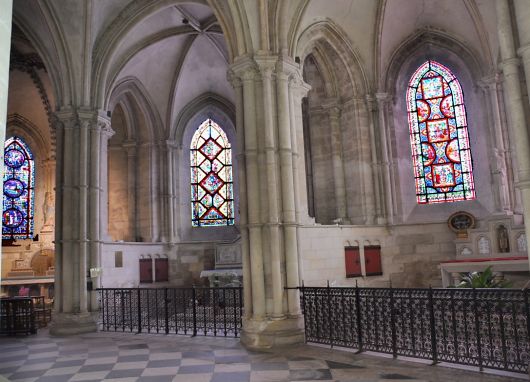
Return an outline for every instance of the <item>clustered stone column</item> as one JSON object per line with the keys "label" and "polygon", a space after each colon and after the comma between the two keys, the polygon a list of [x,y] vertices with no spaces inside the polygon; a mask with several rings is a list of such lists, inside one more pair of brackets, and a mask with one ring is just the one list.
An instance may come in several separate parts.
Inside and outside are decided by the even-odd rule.
{"label": "clustered stone column", "polygon": [[490,107],[486,108],[490,111],[491,129],[491,136],[495,138],[492,143],[494,157],[491,173],[492,173],[494,188],[494,197],[496,213],[512,213],[513,209],[513,198],[510,192],[512,180],[508,173],[507,169],[511,168],[511,164],[507,149],[506,138],[502,125],[501,110],[501,79],[499,73],[482,79],[480,84],[485,96],[490,103]]}
{"label": "clustered stone column", "polygon": [[293,104],[301,108],[301,75],[298,65],[288,59],[269,55],[258,55],[253,59],[239,56],[231,67],[230,77],[236,93],[236,124],[240,146],[237,156],[239,165],[240,199],[243,262],[245,315],[241,342],[252,348],[260,348],[303,341],[298,292],[292,288],[287,294],[284,288],[299,286],[298,247],[298,212],[295,198],[299,175],[296,155],[298,134],[296,129],[302,129],[301,118],[296,117]]}
{"label": "clustered stone column", "polygon": [[[5,0],[0,3],[0,52],[3,54],[0,54],[0,137],[0,141],[3,148],[4,146],[6,127],[7,107],[9,72],[10,59],[11,35],[12,5],[12,0]],[[0,164],[0,169],[3,173],[3,160]]]}
{"label": "clustered stone column", "polygon": [[[504,86],[506,98],[508,120],[515,142],[517,162],[517,185],[521,192],[524,212],[526,237],[530,237],[530,149],[528,132],[521,89],[521,80],[519,72],[520,59],[516,56],[514,33],[512,26],[512,19],[508,0],[495,0],[497,15],[497,26],[502,69],[504,76]],[[514,1],[521,48],[519,52],[523,57],[524,67],[529,88],[530,70],[530,26],[526,23],[530,15],[530,4],[525,0]]]}
{"label": "clustered stone column", "polygon": [[55,313],[49,333],[60,335],[96,331],[96,325],[90,313],[94,300],[87,290],[87,284],[90,268],[99,268],[100,260],[101,221],[100,210],[102,194],[101,181],[101,166],[107,162],[101,160],[101,151],[104,146],[105,134],[101,132],[108,128],[109,120],[90,110],[66,108],[56,114],[54,125],[57,135],[57,165],[56,248]]}
{"label": "clustered stone column", "polygon": [[347,212],[346,191],[344,171],[344,166],[342,154],[342,135],[340,125],[340,108],[337,106],[333,106],[328,111],[330,125],[331,137],[332,162],[334,179],[336,206],[336,216],[340,221],[342,223],[346,223],[347,217]]}

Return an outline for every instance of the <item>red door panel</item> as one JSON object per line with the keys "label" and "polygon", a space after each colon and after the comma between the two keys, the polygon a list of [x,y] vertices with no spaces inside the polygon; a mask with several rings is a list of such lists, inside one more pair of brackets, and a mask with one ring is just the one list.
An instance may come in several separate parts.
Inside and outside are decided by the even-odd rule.
{"label": "red door panel", "polygon": [[168,281],[168,259],[166,258],[156,258],[155,261],[155,281],[157,282]]}
{"label": "red door panel", "polygon": [[345,259],[346,273],[346,277],[357,277],[362,276],[359,247],[345,247]]}
{"label": "red door panel", "polygon": [[365,264],[366,276],[382,275],[381,250],[380,246],[368,246],[364,248]]}
{"label": "red door panel", "polygon": [[152,259],[141,259],[139,260],[140,272],[140,283],[151,283],[153,282],[152,275]]}

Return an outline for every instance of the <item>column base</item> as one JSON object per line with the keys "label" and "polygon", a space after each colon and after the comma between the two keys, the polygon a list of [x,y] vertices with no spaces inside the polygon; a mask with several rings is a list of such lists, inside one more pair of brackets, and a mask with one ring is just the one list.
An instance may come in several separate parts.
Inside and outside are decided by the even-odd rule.
{"label": "column base", "polygon": [[296,344],[304,342],[303,316],[289,317],[282,319],[272,319],[264,318],[263,320],[243,319],[243,328],[241,334],[241,343],[248,349],[254,350],[265,349],[281,346]]}
{"label": "column base", "polygon": [[49,332],[51,335],[60,336],[72,335],[85,333],[96,332],[97,330],[97,325],[91,313],[55,313],[51,323]]}

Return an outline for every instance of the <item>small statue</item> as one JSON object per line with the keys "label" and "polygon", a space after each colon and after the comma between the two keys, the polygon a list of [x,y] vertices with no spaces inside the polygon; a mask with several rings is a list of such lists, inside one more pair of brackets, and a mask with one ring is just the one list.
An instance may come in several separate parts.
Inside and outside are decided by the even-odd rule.
{"label": "small statue", "polygon": [[46,192],[45,194],[44,209],[44,226],[53,226],[54,224],[55,212],[55,206],[54,193],[50,192]]}
{"label": "small statue", "polygon": [[501,253],[506,253],[510,252],[509,242],[507,229],[504,225],[500,225],[497,229],[497,235],[499,251]]}

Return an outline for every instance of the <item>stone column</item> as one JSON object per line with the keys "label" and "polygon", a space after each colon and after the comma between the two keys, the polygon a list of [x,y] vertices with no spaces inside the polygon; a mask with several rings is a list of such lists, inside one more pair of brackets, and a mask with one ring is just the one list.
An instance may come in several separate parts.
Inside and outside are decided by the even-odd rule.
{"label": "stone column", "polygon": [[100,211],[99,236],[101,241],[110,240],[108,233],[108,158],[108,142],[115,133],[111,126],[110,121],[107,120],[108,123],[101,124],[99,144],[100,147],[99,164],[100,194]]}
{"label": "stone column", "polygon": [[[292,130],[294,128],[291,124],[291,111],[289,93],[289,77],[302,77],[293,63],[284,58],[280,57],[277,67],[277,98],[278,130],[280,157],[281,191],[282,193],[282,210],[287,287],[298,287],[298,235],[297,228],[294,177],[295,179],[294,168],[295,159],[293,155]],[[299,300],[294,301],[290,298],[288,301],[290,317],[296,317],[299,313]],[[292,337],[291,341],[295,341],[297,334],[294,326],[292,329]],[[291,293],[290,296],[293,297],[297,294]],[[291,324],[296,326],[296,320]]]}
{"label": "stone column", "polygon": [[[246,260],[245,238],[242,234],[243,244],[244,273],[250,275],[252,291],[251,296],[245,295],[245,299],[251,299],[252,315],[247,312],[243,322],[242,343],[249,348],[261,348],[303,341],[303,334],[297,301],[288,299],[284,289],[285,284],[298,286],[298,253],[296,209],[294,186],[295,167],[293,155],[291,102],[289,86],[289,78],[297,69],[296,63],[263,53],[253,59],[238,56],[231,68],[232,74],[242,80],[242,86],[232,79],[236,92],[237,105],[242,109],[243,131],[238,127],[238,134],[244,145],[244,166],[240,166],[240,181],[245,180],[241,188],[241,196],[246,195],[247,199],[241,201],[241,221],[248,226],[248,260]],[[261,129],[263,142],[258,142],[258,124]],[[271,297],[269,305],[265,310],[265,296]],[[255,80],[261,80],[258,85]]]}
{"label": "stone column", "polygon": [[138,169],[137,160],[137,146],[135,141],[124,141],[123,147],[127,153],[127,191],[129,230],[127,241],[136,241],[138,237],[137,212],[137,173]]}
{"label": "stone column", "polygon": [[236,159],[238,163],[239,197],[239,203],[240,217],[239,222],[241,233],[242,263],[243,273],[243,290],[244,312],[244,318],[247,320],[251,318],[253,309],[251,276],[248,227],[248,222],[247,209],[248,211],[246,184],[246,164],[244,148],[245,136],[244,130],[243,95],[243,88],[241,79],[236,76],[233,72],[229,72],[228,77],[235,91],[236,107],[236,122],[237,146]]}
{"label": "stone column", "polygon": [[375,196],[376,192],[374,188],[374,179],[372,175],[374,169],[372,165],[370,151],[370,146],[365,144],[370,141],[371,132],[365,127],[371,123],[370,116],[363,115],[363,112],[368,113],[367,106],[365,100],[356,98],[353,101],[355,116],[356,131],[358,131],[357,140],[358,150],[360,154],[360,164],[359,162],[361,177],[361,186],[363,209],[364,223],[369,225],[374,224],[376,216],[376,206]]}
{"label": "stone column", "polygon": [[517,52],[522,57],[524,71],[526,79],[527,92],[530,94],[530,18],[530,2],[527,0],[514,0],[513,3],[515,8],[514,13],[516,18],[520,47]]}
{"label": "stone column", "polygon": [[328,111],[328,115],[330,123],[332,160],[334,184],[334,191],[336,203],[336,219],[340,219],[340,224],[344,224],[347,219],[347,209],[346,194],[344,170],[342,154],[342,135],[340,123],[340,108],[337,106],[332,106]]}
{"label": "stone column", "polygon": [[246,67],[242,73],[243,87],[243,100],[245,140],[244,142],[245,148],[245,171],[247,199],[247,209],[251,273],[253,309],[252,319],[259,321],[263,319],[265,315],[265,286],[263,266],[262,237],[262,232],[260,210],[260,182],[258,162],[258,148],[256,118],[256,106],[255,79],[258,73],[254,67],[246,65]]}
{"label": "stone column", "polygon": [[393,192],[393,183],[391,169],[391,162],[392,154],[390,150],[390,136],[387,119],[391,98],[388,93],[376,93],[375,96],[377,104],[378,118],[378,122],[380,134],[381,155],[380,162],[380,175],[382,178],[383,187],[382,192],[382,198],[384,206],[385,215],[384,217],[389,224],[393,221],[395,201],[394,198],[396,193]]}
{"label": "stone column", "polygon": [[[302,98],[306,96],[310,88],[303,80],[300,73],[296,73],[290,77],[289,86],[289,100],[291,132],[291,148],[293,160],[293,172],[295,203],[296,214],[295,219],[297,227],[297,251],[295,257],[292,250],[286,258],[286,284],[288,288],[295,288],[300,286],[302,262],[301,257],[300,244],[298,241],[298,232],[301,221],[302,215],[307,219],[307,199],[299,195],[306,189],[304,182],[305,178],[303,161],[304,157],[303,152],[304,143],[303,132]],[[295,318],[300,316],[300,296],[297,289],[288,289],[288,308],[289,316]],[[299,200],[302,199],[302,206]]]}
{"label": "stone column", "polygon": [[[509,126],[512,130],[515,143],[518,173],[518,186],[521,192],[524,214],[526,236],[530,238],[530,149],[528,133],[525,116],[523,100],[521,92],[521,79],[519,73],[519,60],[516,56],[515,47],[510,10],[508,0],[495,0],[497,15],[497,27],[504,79],[504,84],[506,99],[507,111]],[[517,2],[518,7],[525,8],[520,11],[527,10],[524,2]],[[527,72],[527,78],[530,78],[530,72]],[[530,251],[528,255],[530,259]]]}
{"label": "stone column", "polygon": [[[10,55],[12,20],[12,0],[7,0],[0,2],[0,139],[1,147],[4,147],[6,129],[7,115],[8,86],[9,78]],[[3,168],[4,164],[3,157],[3,149],[0,164],[0,170],[3,174]],[[0,256],[1,254],[1,246],[0,248]]]}
{"label": "stone column", "polygon": [[483,79],[480,84],[486,98],[488,98],[490,107],[488,108],[491,121],[491,138],[493,149],[492,167],[491,171],[494,185],[494,196],[497,213],[504,213],[512,211],[510,198],[510,186],[511,180],[508,176],[507,168],[510,168],[505,143],[506,139],[503,132],[502,124],[499,88],[501,81],[500,76],[498,74]]}
{"label": "stone column", "polygon": [[97,144],[98,139],[90,132],[98,123],[98,116],[93,110],[65,108],[56,114],[57,120],[61,126],[58,130],[61,136],[57,138],[57,170],[57,189],[61,189],[57,204],[56,214],[61,214],[60,229],[56,229],[56,243],[61,243],[56,249],[57,276],[56,281],[56,297],[55,314],[50,329],[50,333],[60,335],[96,331],[96,325],[90,314],[87,286],[87,275],[92,259],[99,259],[98,235],[100,219],[98,197],[94,196],[99,186],[97,179],[99,148]]}
{"label": "stone column", "polygon": [[366,99],[367,109],[369,114],[368,118],[369,128],[368,134],[369,134],[371,166],[371,182],[373,182],[374,191],[375,213],[375,223],[380,224],[385,223],[384,214],[385,216],[382,194],[382,186],[381,181],[382,177],[380,171],[380,158],[378,157],[376,121],[378,120],[376,100],[371,96],[367,96]]}
{"label": "stone column", "polygon": [[[106,188],[107,177],[103,178],[101,165],[103,155],[105,158],[104,163],[106,164],[107,151],[102,152],[102,143],[104,132],[110,129],[110,120],[104,113],[97,116],[97,122],[90,125],[90,170],[89,179],[90,183],[89,192],[89,201],[91,208],[91,213],[89,225],[90,245],[90,251],[89,268],[101,268],[101,242],[102,238],[101,231],[101,227],[106,221],[101,217],[106,215],[101,212],[107,210],[107,203],[103,196],[103,185]],[[89,307],[90,312],[97,309],[97,292],[93,291],[90,296]],[[97,277],[96,279],[92,279],[94,288],[101,287],[101,277]]]}
{"label": "stone column", "polygon": [[272,313],[272,318],[277,319],[283,317],[283,287],[281,271],[281,246],[282,242],[280,229],[279,206],[280,200],[277,169],[278,167],[278,149],[275,137],[274,111],[272,101],[273,97],[272,84],[272,73],[276,59],[261,59],[257,62],[260,66],[262,78],[263,100],[264,133],[265,137],[265,160],[267,185],[268,215],[266,219],[268,227],[270,246],[270,255],[271,275],[273,308]]}
{"label": "stone column", "polygon": [[175,218],[176,200],[175,191],[176,189],[174,180],[177,173],[175,170],[175,156],[178,146],[175,141],[167,141],[166,144],[167,178],[166,182],[167,192],[167,226],[168,236],[167,240],[174,243],[177,239],[175,229]]}

